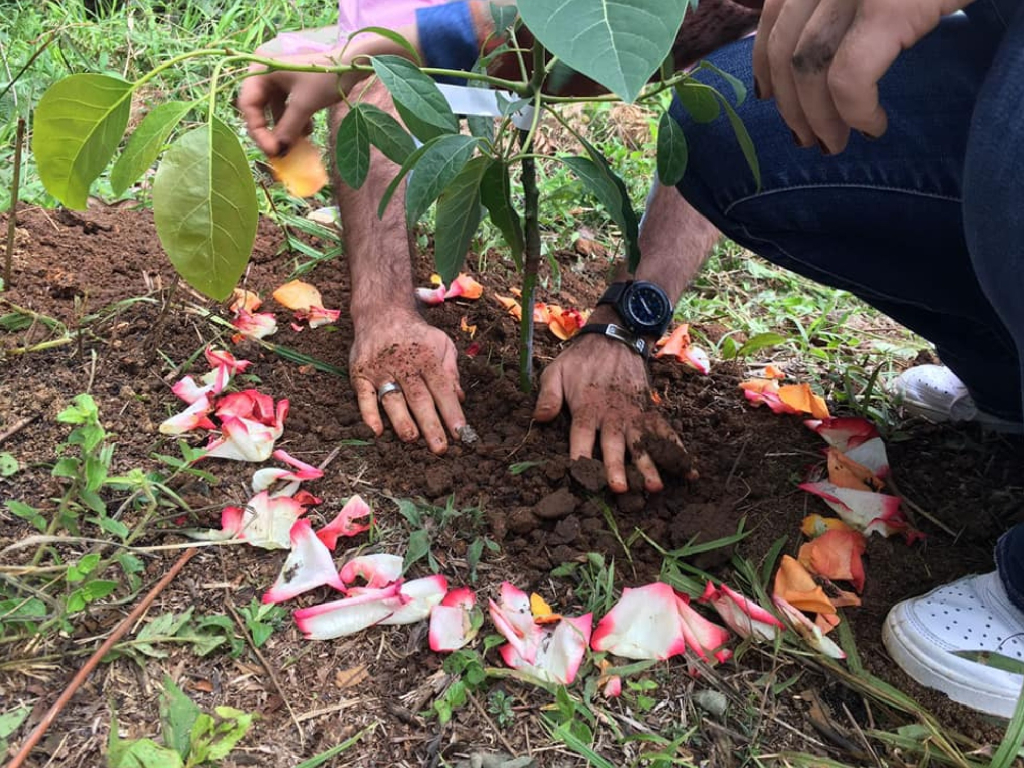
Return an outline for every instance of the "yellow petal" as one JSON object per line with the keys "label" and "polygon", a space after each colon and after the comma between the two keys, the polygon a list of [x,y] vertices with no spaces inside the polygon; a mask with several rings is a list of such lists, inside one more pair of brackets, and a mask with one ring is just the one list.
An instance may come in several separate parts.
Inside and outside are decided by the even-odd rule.
{"label": "yellow petal", "polygon": [[289,192],[298,197],[309,197],[315,194],[327,184],[328,176],[319,150],[307,138],[300,138],[285,155],[268,159],[269,164],[277,180],[283,183]]}
{"label": "yellow petal", "polygon": [[561,620],[561,615],[555,614],[548,603],[537,593],[530,594],[530,604],[535,623],[541,624],[554,623]]}

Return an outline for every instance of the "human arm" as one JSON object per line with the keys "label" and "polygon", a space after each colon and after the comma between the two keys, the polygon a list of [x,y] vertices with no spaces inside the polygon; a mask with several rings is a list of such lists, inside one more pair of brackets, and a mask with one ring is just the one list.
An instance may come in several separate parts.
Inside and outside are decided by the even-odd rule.
{"label": "human arm", "polygon": [[[664,486],[654,461],[639,446],[645,436],[680,441],[661,415],[649,410],[650,396],[646,362],[623,344],[594,333],[579,337],[546,368],[541,378],[541,388],[534,416],[539,421],[552,421],[566,405],[571,415],[570,458],[591,457],[600,432],[600,447],[610,489],[619,493],[627,491],[625,459],[628,450],[641,473],[648,491],[658,492]],[[657,283],[665,290],[674,307],[721,234],[682,197],[674,187],[658,186],[647,210],[640,236],[642,257],[634,278]],[[613,309],[600,305],[591,316],[590,322],[620,322]],[[622,269],[617,279],[628,277]]]}
{"label": "human arm", "polygon": [[973,0],[766,0],[754,47],[754,73],[757,90],[762,98],[774,98],[782,116],[804,147],[818,144],[827,155],[844,151],[852,128],[872,138],[880,137],[887,131],[888,117],[879,102],[878,83],[902,50],[910,48],[938,25],[942,17],[967,7]]}

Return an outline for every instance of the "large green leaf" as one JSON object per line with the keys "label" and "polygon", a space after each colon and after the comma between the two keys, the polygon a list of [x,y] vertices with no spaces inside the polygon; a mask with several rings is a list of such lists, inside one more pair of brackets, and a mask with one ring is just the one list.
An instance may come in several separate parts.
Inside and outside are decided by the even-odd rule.
{"label": "large green leaf", "polygon": [[373,68],[392,96],[396,109],[407,127],[417,138],[424,142],[439,135],[457,133],[459,129],[458,122],[448,103],[432,79],[406,59],[392,54],[372,58]]}
{"label": "large green leaf", "polygon": [[362,113],[357,109],[351,109],[339,125],[335,146],[336,163],[340,177],[350,188],[357,189],[363,185],[369,170],[370,160],[370,142],[369,131]]}
{"label": "large green leaf", "polygon": [[718,118],[721,112],[717,94],[714,88],[693,80],[688,80],[677,85],[675,89],[680,102],[695,122],[700,123],[709,123]]}
{"label": "large green leaf", "polygon": [[456,278],[481,220],[481,182],[491,163],[491,158],[480,156],[471,159],[438,198],[437,205],[434,249],[436,267],[444,283],[449,284]]}
{"label": "large green leaf", "polygon": [[408,182],[406,192],[406,211],[407,225],[412,228],[441,193],[458,175],[471,157],[479,140],[473,137],[457,134],[440,137],[419,159]]}
{"label": "large green leaf", "polygon": [[364,103],[360,103],[354,109],[360,112],[369,133],[370,142],[380,150],[391,161],[399,164],[403,163],[415,149],[415,142],[408,132],[390,115],[374,105]]}
{"label": "large green leaf", "polygon": [[561,161],[568,166],[607,211],[625,236],[630,227],[625,211],[630,207],[628,199],[624,199],[620,189],[596,163],[590,159],[582,157],[560,157]]}
{"label": "large green leaf", "polygon": [[32,148],[40,178],[49,193],[71,209],[84,209],[87,203],[89,187],[107,165],[119,145],[129,119],[132,87],[128,82],[111,76],[94,74],[76,74],[58,81],[45,92],[34,112]]}
{"label": "large green leaf", "polygon": [[416,149],[406,158],[398,172],[385,190],[379,203],[377,212],[378,218],[382,219],[385,212],[392,198],[402,181],[423,155],[445,137],[437,137],[425,143]]}
{"label": "large green leaf", "polygon": [[483,205],[487,208],[491,221],[501,232],[511,251],[514,260],[518,267],[522,269],[522,256],[525,246],[522,221],[512,204],[508,165],[495,161],[487,169],[481,182],[481,198]]}
{"label": "large green leaf", "polygon": [[119,196],[152,166],[172,131],[188,112],[192,105],[186,102],[172,101],[160,105],[150,111],[132,134],[127,146],[111,170],[110,181],[114,195]]}
{"label": "large green leaf", "polygon": [[724,96],[720,96],[722,106],[727,116],[742,151],[759,190],[761,186],[761,176],[759,160],[752,140],[742,120]]}
{"label": "large green leaf", "polygon": [[519,0],[517,6],[524,23],[545,47],[572,68],[598,82],[627,101],[632,103],[648,80],[659,68],[668,55],[691,0]]}
{"label": "large green leaf", "polygon": [[676,121],[667,112],[662,114],[659,122],[657,146],[657,169],[660,183],[669,186],[674,186],[684,177],[688,162],[688,146],[685,133]]}
{"label": "large green leaf", "polygon": [[190,747],[190,734],[195,722],[200,714],[199,708],[177,687],[169,676],[165,675],[163,684],[164,689],[158,701],[163,740],[167,746],[176,750],[183,760],[188,758]]}
{"label": "large green leaf", "polygon": [[156,229],[161,242],[178,272],[194,289],[218,301],[229,296],[245,269],[254,243],[258,217],[256,189],[243,148],[234,132],[218,118],[213,118],[211,122],[194,129],[180,137],[168,150],[156,175],[153,188],[153,203]]}

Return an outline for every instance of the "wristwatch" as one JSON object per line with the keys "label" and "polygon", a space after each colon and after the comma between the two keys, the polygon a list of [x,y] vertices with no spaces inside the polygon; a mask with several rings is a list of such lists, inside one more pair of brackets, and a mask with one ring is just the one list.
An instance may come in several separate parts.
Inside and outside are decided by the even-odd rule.
{"label": "wristwatch", "polygon": [[630,280],[611,284],[597,303],[613,305],[627,330],[636,336],[660,338],[665,332],[671,321],[673,313],[673,307],[665,291],[657,285],[651,282]]}
{"label": "wristwatch", "polygon": [[650,351],[650,346],[646,340],[613,323],[604,324],[592,323],[584,326],[578,331],[577,336],[585,334],[600,334],[625,344],[642,357],[646,359]]}

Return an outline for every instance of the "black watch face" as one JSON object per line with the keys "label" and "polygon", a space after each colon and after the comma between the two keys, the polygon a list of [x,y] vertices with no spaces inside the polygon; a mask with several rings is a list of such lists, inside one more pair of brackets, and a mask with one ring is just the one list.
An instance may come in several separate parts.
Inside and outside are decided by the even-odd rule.
{"label": "black watch face", "polygon": [[643,331],[647,330],[660,332],[671,315],[671,308],[665,295],[661,291],[647,286],[640,285],[633,288],[627,297],[625,308],[637,331]]}

